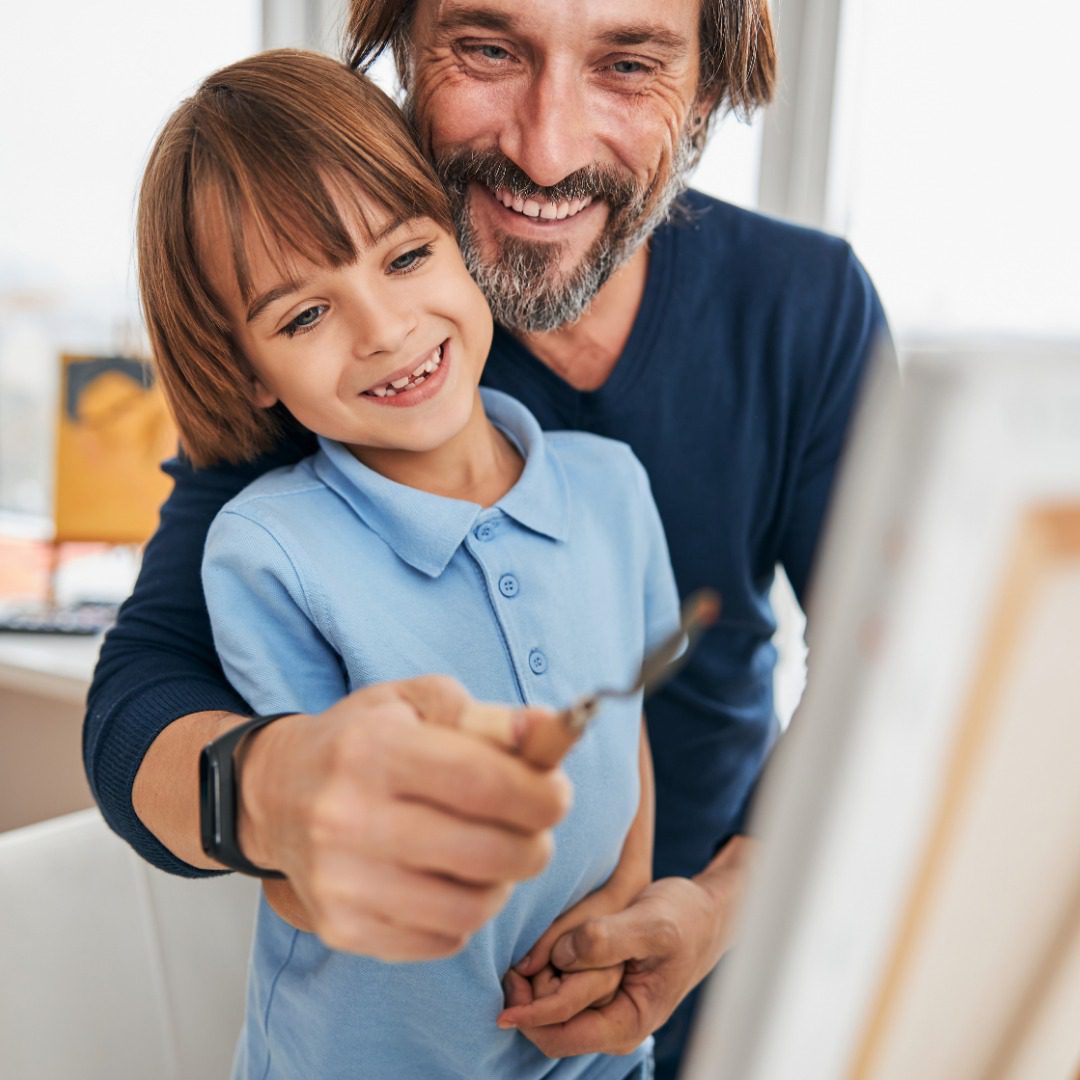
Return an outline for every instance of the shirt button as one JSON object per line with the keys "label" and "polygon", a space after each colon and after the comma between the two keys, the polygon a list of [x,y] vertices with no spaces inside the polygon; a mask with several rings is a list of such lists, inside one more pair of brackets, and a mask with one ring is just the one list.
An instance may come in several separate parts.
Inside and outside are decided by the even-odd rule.
{"label": "shirt button", "polygon": [[511,574],[504,574],[499,578],[498,586],[501,593],[504,597],[510,598],[516,596],[519,591],[519,583],[515,576]]}
{"label": "shirt button", "polygon": [[545,654],[539,649],[532,649],[529,655],[529,664],[530,668],[534,674],[543,674],[547,669],[547,660]]}
{"label": "shirt button", "polygon": [[489,541],[493,539],[496,531],[495,525],[490,522],[484,522],[475,527],[473,534],[478,541],[485,542]]}

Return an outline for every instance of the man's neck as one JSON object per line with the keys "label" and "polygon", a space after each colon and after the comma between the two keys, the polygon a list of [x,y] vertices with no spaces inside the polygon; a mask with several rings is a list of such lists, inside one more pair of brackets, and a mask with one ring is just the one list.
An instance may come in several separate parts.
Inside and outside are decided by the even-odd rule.
{"label": "man's neck", "polygon": [[536,357],[575,389],[586,391],[597,389],[605,383],[616,365],[629,337],[644,295],[649,257],[647,243],[643,245],[602,287],[584,315],[571,325],[549,332],[516,335]]}

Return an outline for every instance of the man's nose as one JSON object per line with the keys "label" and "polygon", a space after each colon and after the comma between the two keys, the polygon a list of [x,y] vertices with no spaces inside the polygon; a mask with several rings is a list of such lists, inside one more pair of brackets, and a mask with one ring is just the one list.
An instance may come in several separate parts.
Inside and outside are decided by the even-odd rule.
{"label": "man's nose", "polygon": [[585,94],[580,71],[575,67],[562,67],[549,64],[541,69],[522,86],[515,99],[511,116],[500,135],[499,150],[516,164],[539,186],[551,187],[574,172],[593,163],[593,141]]}

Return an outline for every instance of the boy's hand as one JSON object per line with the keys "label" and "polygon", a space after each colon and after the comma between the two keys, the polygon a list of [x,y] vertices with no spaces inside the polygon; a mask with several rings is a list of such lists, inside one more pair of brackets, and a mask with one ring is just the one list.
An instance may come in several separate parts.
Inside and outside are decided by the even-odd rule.
{"label": "boy's hand", "polygon": [[540,1003],[525,1004],[519,983],[513,982],[514,992],[523,1000],[501,1015],[517,1016],[520,1031],[550,1058],[597,1052],[619,1055],[629,1053],[668,1019],[679,1002],[711,969],[730,943],[733,920],[744,884],[751,842],[742,836],[731,839],[703,872],[693,879],[670,877],[652,883],[621,913],[590,920],[563,936],[552,950],[552,961],[563,972],[583,972],[626,964],[618,991],[608,1004],[581,1011],[568,1022],[532,1027]]}
{"label": "boy's hand", "polygon": [[620,963],[604,968],[569,974],[560,971],[551,964],[551,950],[559,938],[591,919],[596,919],[623,911],[647,882],[646,877],[632,883],[629,875],[616,873],[605,885],[563,913],[536,942],[527,955],[505,976],[506,1007],[496,1020],[499,1027],[532,1028],[565,1022],[585,1009],[602,1007],[613,999],[621,981],[624,965]]}
{"label": "boy's hand", "polygon": [[[523,1034],[544,1052],[549,1036],[585,1010],[602,1008],[615,999],[624,973],[624,965],[567,974],[558,972],[550,964],[528,979],[512,968],[502,981],[507,1008],[496,1022],[502,1028],[519,1027]],[[532,1028],[512,1023],[502,1018],[516,1009],[526,1010]]]}

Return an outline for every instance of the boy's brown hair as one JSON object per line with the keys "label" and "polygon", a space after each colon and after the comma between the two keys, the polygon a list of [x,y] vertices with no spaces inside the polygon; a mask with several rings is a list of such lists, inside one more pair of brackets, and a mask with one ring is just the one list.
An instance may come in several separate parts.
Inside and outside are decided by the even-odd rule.
{"label": "boy's brown hair", "polygon": [[246,257],[245,230],[254,230],[270,252],[293,252],[310,261],[334,267],[350,264],[358,255],[348,224],[356,222],[372,237],[361,203],[347,204],[353,193],[400,219],[427,215],[452,234],[452,220],[444,191],[414,143],[396,106],[369,80],[326,56],[294,50],[274,50],[241,61],[212,74],[166,123],[151,152],[140,191],[137,219],[137,256],[142,307],[163,389],[178,427],[184,452],[195,466],[248,460],[273,447],[280,432],[283,413],[254,405],[253,372],[234,341],[223,305],[211,288],[199,258],[197,216],[212,198],[218,200],[229,230],[236,279],[245,304],[250,303],[252,286]]}

